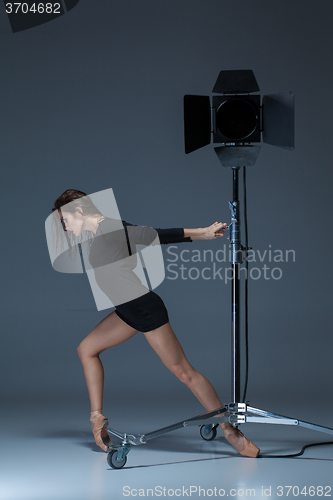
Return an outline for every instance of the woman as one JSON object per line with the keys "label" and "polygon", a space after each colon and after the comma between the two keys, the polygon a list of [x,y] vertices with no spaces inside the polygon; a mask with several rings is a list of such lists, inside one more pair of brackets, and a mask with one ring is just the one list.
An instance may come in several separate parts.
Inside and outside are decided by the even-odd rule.
{"label": "woman", "polygon": [[[78,347],[78,352],[83,368],[91,405],[91,426],[96,443],[104,452],[111,443],[107,430],[108,420],[102,414],[104,371],[99,355],[108,348],[113,347],[131,338],[139,331],[143,332],[148,342],[168,369],[188,386],[207,411],[213,411],[223,406],[215,390],[209,381],[191,366],[169,322],[168,313],[162,300],[158,295],[144,287],[132,271],[136,263],[128,265],[124,255],[131,256],[135,243],[141,242],[140,238],[151,243],[154,239],[154,231],[156,231],[162,244],[215,239],[223,236],[226,228],[226,223],[216,222],[207,228],[185,229],[162,229],[143,228],[138,236],[138,226],[134,226],[122,221],[122,231],[114,231],[114,220],[106,217],[100,212],[85,193],[75,190],[67,190],[55,201],[53,211],[58,211],[64,230],[78,237],[87,230],[93,235],[89,259],[95,271],[97,284],[113,302],[117,309],[100,322],[82,341]],[[219,423],[226,439],[241,455],[255,457],[259,454],[259,448],[228,422]],[[130,282],[130,291],[135,290],[134,298],[127,300],[115,293],[109,282],[116,280],[126,271],[126,283]],[[110,262],[118,263],[116,272],[111,271],[112,279],[106,279],[105,269],[112,268]],[[118,290],[123,287],[118,285]]]}

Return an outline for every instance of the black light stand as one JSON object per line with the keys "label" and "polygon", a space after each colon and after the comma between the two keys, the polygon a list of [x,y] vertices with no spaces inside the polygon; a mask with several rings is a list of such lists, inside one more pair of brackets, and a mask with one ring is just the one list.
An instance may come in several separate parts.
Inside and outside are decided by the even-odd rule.
{"label": "black light stand", "polygon": [[231,398],[233,403],[240,402],[240,278],[240,267],[243,261],[243,251],[240,239],[240,220],[239,209],[238,190],[239,182],[238,175],[240,167],[232,167],[233,179],[233,201],[228,203],[231,211],[231,223],[229,227],[229,238],[232,248],[232,281],[231,314],[232,338],[232,385]]}
{"label": "black light stand", "polygon": [[[229,226],[229,239],[232,246],[232,310],[231,318],[232,350],[232,387],[231,402],[227,406],[226,416],[231,424],[236,425],[248,422],[290,425],[297,425],[333,435],[333,429],[290,418],[248,406],[240,397],[240,267],[243,261],[243,253],[249,249],[242,247],[240,233],[240,221],[238,191],[238,175],[240,166],[254,166],[261,147],[251,145],[259,141],[262,132],[263,142],[290,150],[294,149],[294,92],[286,92],[264,96],[260,106],[260,96],[249,94],[260,91],[252,70],[238,70],[234,71],[221,71],[212,91],[223,95],[213,97],[213,106],[211,108],[209,96],[185,95],[184,100],[185,152],[189,153],[209,144],[212,136],[215,143],[221,142],[223,146],[214,148],[222,166],[231,168],[233,173],[233,201],[229,203],[231,214],[231,222]],[[217,425],[205,425],[205,432],[201,432],[203,438],[212,439],[212,431]],[[220,422],[225,419],[214,417]]]}
{"label": "black light stand", "polygon": [[231,399],[234,404],[240,401],[240,305],[240,267],[242,263],[242,249],[240,239],[238,187],[238,175],[239,167],[232,168],[233,180],[233,200],[229,204],[231,212],[231,223],[229,227],[229,237],[231,245],[232,284],[231,291],[231,338],[232,360],[232,376]]}

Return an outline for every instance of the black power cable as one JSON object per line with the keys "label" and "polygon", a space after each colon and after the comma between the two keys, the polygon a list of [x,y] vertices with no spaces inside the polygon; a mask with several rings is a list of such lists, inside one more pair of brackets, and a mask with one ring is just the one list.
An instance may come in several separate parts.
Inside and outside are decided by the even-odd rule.
{"label": "black power cable", "polygon": [[305,449],[310,447],[324,445],[333,445],[333,441],[328,441],[330,442],[321,442],[308,444],[303,446],[300,452],[294,454],[280,455],[270,455],[260,454],[259,453],[258,458],[291,458],[300,456],[304,453]]}

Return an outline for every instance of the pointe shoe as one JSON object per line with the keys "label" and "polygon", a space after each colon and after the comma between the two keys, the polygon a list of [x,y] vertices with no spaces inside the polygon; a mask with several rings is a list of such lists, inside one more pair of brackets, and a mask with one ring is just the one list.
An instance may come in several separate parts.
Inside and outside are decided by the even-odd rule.
{"label": "pointe shoe", "polygon": [[246,438],[240,430],[234,427],[229,423],[229,425],[225,425],[222,429],[225,437],[227,440],[241,455],[255,458],[259,455],[260,450],[254,443]]}
{"label": "pointe shoe", "polygon": [[96,418],[90,419],[91,425],[92,430],[96,444],[104,451],[107,451],[108,447],[111,443],[111,440],[107,431],[108,419],[101,414],[99,414]]}

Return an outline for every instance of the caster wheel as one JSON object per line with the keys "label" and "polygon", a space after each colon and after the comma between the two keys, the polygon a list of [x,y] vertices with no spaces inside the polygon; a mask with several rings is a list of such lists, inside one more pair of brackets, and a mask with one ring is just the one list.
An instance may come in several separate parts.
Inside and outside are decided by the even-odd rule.
{"label": "caster wheel", "polygon": [[202,425],[200,429],[200,434],[203,439],[208,441],[212,440],[216,437],[217,433],[216,427],[212,427],[210,431],[207,433],[205,432],[206,426],[204,425]]}
{"label": "caster wheel", "polygon": [[126,464],[127,458],[127,456],[126,456],[120,461],[121,462],[117,461],[118,451],[116,450],[112,450],[114,451],[109,452],[107,458],[107,462],[110,467],[114,469],[118,469],[122,468]]}

